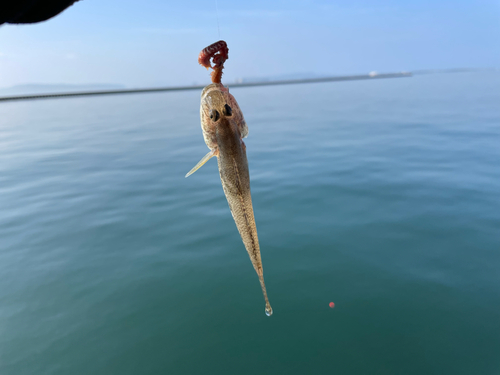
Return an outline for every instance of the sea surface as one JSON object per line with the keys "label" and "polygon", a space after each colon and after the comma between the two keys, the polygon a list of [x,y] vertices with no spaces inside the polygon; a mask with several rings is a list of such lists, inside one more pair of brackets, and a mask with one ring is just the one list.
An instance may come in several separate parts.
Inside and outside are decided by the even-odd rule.
{"label": "sea surface", "polygon": [[0,375],[221,374],[500,374],[500,72],[418,75],[411,78],[232,89],[250,128],[247,146],[253,200],[267,287],[275,315],[266,317],[259,282],[238,233],[222,190],[215,158],[187,179],[184,175],[207,153],[199,123],[200,91],[57,99],[0,103]]}

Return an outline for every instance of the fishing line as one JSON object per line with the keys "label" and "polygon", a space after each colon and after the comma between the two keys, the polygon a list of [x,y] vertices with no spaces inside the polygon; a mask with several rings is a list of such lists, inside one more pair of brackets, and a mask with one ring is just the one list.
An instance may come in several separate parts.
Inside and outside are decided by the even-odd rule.
{"label": "fishing line", "polygon": [[219,24],[218,7],[218,2],[219,1],[215,0],[216,10],[217,23],[218,33],[218,39],[220,39],[220,29]]}

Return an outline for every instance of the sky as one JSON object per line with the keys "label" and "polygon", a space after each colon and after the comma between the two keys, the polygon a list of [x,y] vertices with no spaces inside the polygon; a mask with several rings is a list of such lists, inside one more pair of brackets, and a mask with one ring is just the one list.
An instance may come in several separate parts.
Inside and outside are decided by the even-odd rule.
{"label": "sky", "polygon": [[248,1],[210,0],[200,1],[136,0],[81,0],[56,17],[45,22],[31,25],[5,25],[0,27],[0,88],[23,84],[121,84],[127,87],[203,84],[209,82],[209,73],[196,62],[200,50],[219,39],[225,40],[229,48],[229,59],[225,65],[223,81],[231,82],[238,78],[273,77],[305,73],[325,75],[361,74],[373,71],[382,72],[410,71],[420,69],[471,68],[500,68],[500,0],[470,1],[409,0],[323,1]]}

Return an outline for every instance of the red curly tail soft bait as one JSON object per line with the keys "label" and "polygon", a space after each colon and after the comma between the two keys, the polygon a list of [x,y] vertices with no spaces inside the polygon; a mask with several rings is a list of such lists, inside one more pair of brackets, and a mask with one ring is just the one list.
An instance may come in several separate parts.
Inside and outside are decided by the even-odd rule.
{"label": "red curly tail soft bait", "polygon": [[[224,67],[223,64],[228,58],[228,48],[226,42],[221,40],[203,49],[200,53],[198,59],[199,64],[207,68],[212,68],[211,78],[213,83],[221,83],[222,71]],[[211,65],[210,60],[211,58],[214,66]]]}

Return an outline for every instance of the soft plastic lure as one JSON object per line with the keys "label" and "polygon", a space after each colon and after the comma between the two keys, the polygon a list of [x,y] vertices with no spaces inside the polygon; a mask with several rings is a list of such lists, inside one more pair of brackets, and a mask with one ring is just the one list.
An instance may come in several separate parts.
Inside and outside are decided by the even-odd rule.
{"label": "soft plastic lure", "polygon": [[[201,105],[200,109],[201,125],[204,139],[210,151],[186,176],[187,177],[204,165],[213,155],[217,157],[221,181],[232,215],[255,270],[259,278],[266,306],[265,311],[268,316],[272,315],[273,311],[268,300],[263,274],[263,269],[251,197],[249,172],[245,145],[242,139],[248,135],[248,129],[242,113],[235,99],[221,83],[223,65],[228,56],[228,49],[225,41],[219,41],[207,47],[201,51],[198,60],[200,64],[207,68],[212,68],[211,78],[213,83],[204,88],[201,95]],[[211,58],[214,66],[209,63]]]}

